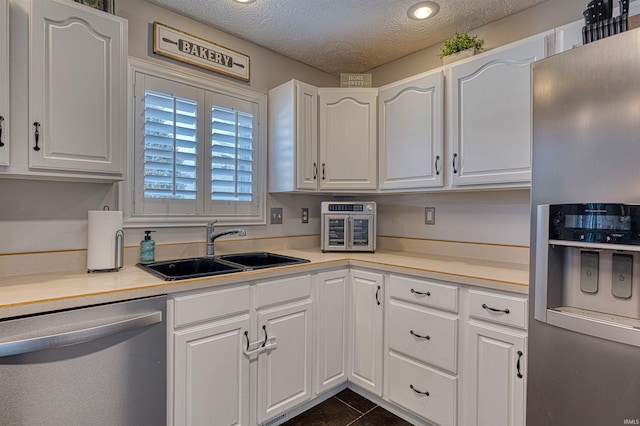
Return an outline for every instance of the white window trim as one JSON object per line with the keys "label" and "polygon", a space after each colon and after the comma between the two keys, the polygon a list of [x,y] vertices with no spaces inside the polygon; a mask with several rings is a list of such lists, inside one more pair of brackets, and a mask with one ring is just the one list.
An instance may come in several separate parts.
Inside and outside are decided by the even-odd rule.
{"label": "white window trim", "polygon": [[[217,219],[218,224],[229,225],[266,225],[267,166],[267,95],[261,94],[205,78],[199,75],[176,70],[153,63],[135,58],[129,57],[128,64],[128,127],[127,131],[128,143],[128,154],[129,180],[120,183],[118,189],[118,198],[123,214],[124,228],[167,227],[184,227],[203,226],[213,219]],[[256,153],[259,159],[256,163],[257,171],[256,193],[260,200],[260,215],[254,218],[205,215],[201,216],[133,216],[132,211],[132,206],[135,170],[134,151],[135,146],[134,127],[135,121],[132,116],[135,112],[134,87],[136,71],[189,84],[208,90],[226,92],[232,95],[259,104],[259,111],[256,119],[259,123],[258,142],[256,146]]]}

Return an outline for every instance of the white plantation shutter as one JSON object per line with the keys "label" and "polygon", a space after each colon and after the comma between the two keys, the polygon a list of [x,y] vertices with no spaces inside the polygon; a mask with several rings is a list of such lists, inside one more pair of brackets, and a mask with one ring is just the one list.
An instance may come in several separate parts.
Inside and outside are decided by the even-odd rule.
{"label": "white plantation shutter", "polygon": [[191,199],[195,201],[198,187],[197,180],[198,146],[198,106],[196,101],[177,97],[172,94],[165,94],[147,90],[145,94],[145,127],[144,150],[144,198]]}
{"label": "white plantation shutter", "polygon": [[211,200],[251,201],[253,193],[252,188],[253,137],[252,126],[252,114],[242,113],[232,109],[213,106],[212,111],[212,144],[211,155],[212,171]]}
{"label": "white plantation shutter", "polygon": [[265,115],[265,96],[221,90],[204,84],[200,87],[192,82],[188,84],[138,71],[135,74],[134,94],[135,106],[132,217],[134,221],[146,217],[154,223],[160,223],[161,219],[174,223],[181,220],[188,224],[206,216],[206,221],[214,217],[223,222],[246,223],[264,223],[264,200],[266,173],[265,130],[260,128],[260,117]]}

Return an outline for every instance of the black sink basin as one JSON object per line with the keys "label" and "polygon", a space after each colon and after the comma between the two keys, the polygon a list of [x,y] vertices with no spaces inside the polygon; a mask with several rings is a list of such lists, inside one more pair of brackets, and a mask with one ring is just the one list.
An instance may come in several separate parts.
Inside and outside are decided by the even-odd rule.
{"label": "black sink basin", "polygon": [[310,262],[308,261],[310,260],[266,252],[253,252],[249,253],[245,253],[224,255],[218,257],[219,259],[241,265],[247,269],[258,269],[281,266],[291,265]]}
{"label": "black sink basin", "polygon": [[297,264],[309,262],[309,260],[266,252],[254,252],[248,253],[233,254],[218,256],[212,258],[208,257],[183,259],[145,264],[138,263],[138,266],[159,277],[167,281],[179,280],[240,272],[244,271]]}
{"label": "black sink basin", "polygon": [[168,281],[193,278],[240,272],[244,270],[243,266],[220,261],[215,258],[196,258],[175,260],[148,264],[137,264],[142,268]]}

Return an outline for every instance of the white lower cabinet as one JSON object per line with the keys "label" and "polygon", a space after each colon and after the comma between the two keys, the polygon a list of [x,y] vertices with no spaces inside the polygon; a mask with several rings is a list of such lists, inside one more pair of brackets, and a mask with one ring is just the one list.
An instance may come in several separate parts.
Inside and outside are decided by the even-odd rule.
{"label": "white lower cabinet", "polygon": [[249,423],[249,360],[243,353],[241,349],[244,342],[244,331],[249,329],[250,321],[248,315],[229,320],[216,322],[176,332],[174,336],[174,399],[174,425],[243,425]]}
{"label": "white lower cabinet", "polygon": [[315,397],[348,382],[398,407],[416,424],[476,426],[521,426],[525,424],[527,298],[523,295],[483,289],[428,279],[354,268],[343,268],[280,278],[176,294],[170,297],[167,311],[170,325],[168,419],[169,425],[237,425],[278,424],[285,420],[282,415],[310,401]]}
{"label": "white lower cabinet", "polygon": [[384,278],[382,274],[352,269],[351,274],[351,309],[349,363],[349,381],[378,396],[382,396],[383,359],[384,295]]}
{"label": "white lower cabinet", "polygon": [[465,345],[466,363],[466,424],[481,426],[485,425],[500,426],[521,426],[525,424],[526,385],[526,356],[527,334],[526,330],[527,308],[526,298],[485,291],[469,290],[469,319],[466,324],[468,337]]}
{"label": "white lower cabinet", "polygon": [[274,349],[264,351],[258,355],[258,370],[257,419],[260,424],[269,420],[311,399],[312,395],[312,303],[310,298],[302,302],[267,310],[258,314],[258,323],[261,332],[266,326],[266,336],[275,338],[276,345]]}
{"label": "white lower cabinet", "polygon": [[169,299],[168,306],[169,323],[171,327],[169,342],[169,382],[168,423],[175,425],[247,425],[266,422],[311,399],[312,395],[313,325],[311,289],[311,276],[307,274],[247,284],[176,294]]}
{"label": "white lower cabinet", "polygon": [[349,269],[336,270],[318,273],[315,279],[316,287],[316,326],[315,330],[316,342],[316,394],[322,393],[347,381],[348,315],[350,311],[348,304],[349,274]]}

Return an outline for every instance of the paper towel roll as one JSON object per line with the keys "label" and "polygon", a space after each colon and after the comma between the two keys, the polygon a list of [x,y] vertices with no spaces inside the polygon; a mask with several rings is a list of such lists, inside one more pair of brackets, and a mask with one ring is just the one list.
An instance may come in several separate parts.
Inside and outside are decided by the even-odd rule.
{"label": "paper towel roll", "polygon": [[119,265],[115,262],[121,263],[121,254],[116,255],[116,250],[120,250],[116,241],[117,232],[122,230],[123,216],[121,211],[114,211],[100,210],[98,211],[88,211],[88,237],[87,268],[89,271],[98,270],[111,270],[118,269]]}

